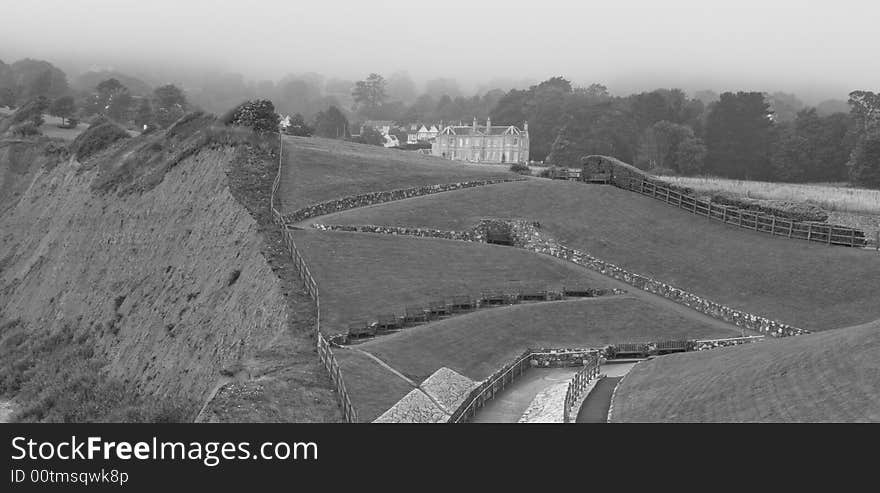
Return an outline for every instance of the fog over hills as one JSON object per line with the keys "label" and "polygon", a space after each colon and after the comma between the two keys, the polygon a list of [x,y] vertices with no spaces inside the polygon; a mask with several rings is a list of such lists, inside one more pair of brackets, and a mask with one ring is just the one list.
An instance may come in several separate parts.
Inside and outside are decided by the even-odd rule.
{"label": "fog over hills", "polygon": [[27,56],[46,59],[75,74],[99,67],[157,74],[160,79],[184,79],[187,72],[226,71],[243,73],[248,80],[278,79],[288,73],[318,72],[327,76],[358,80],[371,71],[387,74],[406,69],[418,83],[441,76],[457,79],[466,91],[473,91],[495,77],[535,81],[562,74],[577,84],[604,83],[616,95],[662,87],[680,87],[689,91],[702,89],[780,91],[795,93],[810,105],[829,98],[844,99],[853,88],[878,86],[880,66],[865,59],[867,47],[880,45],[880,33],[872,24],[879,7],[852,0],[833,2],[779,0],[724,3],[677,0],[659,3],[642,0],[625,0],[612,3],[547,0],[540,9],[530,2],[449,0],[440,8],[433,4],[339,1],[333,3],[260,0],[253,2],[86,0],[74,2],[50,0],[41,2],[15,2],[4,6],[5,27],[0,32],[0,58],[7,62]]}

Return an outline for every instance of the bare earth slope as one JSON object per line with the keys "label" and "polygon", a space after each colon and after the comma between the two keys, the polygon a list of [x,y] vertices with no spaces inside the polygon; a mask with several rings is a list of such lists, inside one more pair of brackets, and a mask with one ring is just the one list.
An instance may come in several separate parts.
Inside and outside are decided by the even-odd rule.
{"label": "bare earth slope", "polygon": [[792,422],[880,422],[880,321],[860,326],[718,350],[665,356],[637,365],[620,385],[614,403],[614,421],[666,421],[710,422],[729,421]]}
{"label": "bare earth slope", "polygon": [[880,317],[880,256],[877,252],[809,243],[736,228],[705,219],[646,197],[610,186],[533,179],[523,182],[507,183],[414,198],[325,216],[319,220],[327,224],[370,224],[427,227],[448,230],[467,230],[485,216],[520,217],[539,221],[543,228],[567,246],[580,249],[635,272],[648,275],[724,304],[814,331],[865,323]]}
{"label": "bare earth slope", "polygon": [[[108,360],[107,373],[149,399],[185,403],[191,420],[225,380],[249,380],[265,354],[281,348],[288,370],[295,366],[295,377],[274,385],[271,396],[255,388],[250,397],[263,403],[284,399],[283,410],[271,416],[237,415],[231,419],[333,420],[338,417],[335,400],[318,365],[308,338],[291,332],[295,314],[290,311],[288,287],[274,274],[265,238],[253,216],[231,193],[227,176],[243,149],[223,145],[206,147],[173,164],[158,184],[125,194],[95,191],[94,182],[119,164],[116,160],[79,163],[73,160],[38,172],[15,206],[0,216],[0,325],[14,320],[30,332],[70,326],[95,338],[98,352]],[[102,154],[123,158],[135,152],[143,142],[136,139]],[[153,141],[177,151],[187,142],[170,144],[159,139]]]}

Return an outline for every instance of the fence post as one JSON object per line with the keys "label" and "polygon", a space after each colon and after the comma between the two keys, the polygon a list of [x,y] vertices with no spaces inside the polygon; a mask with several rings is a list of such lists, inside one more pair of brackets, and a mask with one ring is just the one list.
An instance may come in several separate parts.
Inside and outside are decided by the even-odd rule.
{"label": "fence post", "polygon": [[812,223],[808,223],[808,238],[807,236],[808,241],[811,241],[812,239],[812,233],[813,225]]}

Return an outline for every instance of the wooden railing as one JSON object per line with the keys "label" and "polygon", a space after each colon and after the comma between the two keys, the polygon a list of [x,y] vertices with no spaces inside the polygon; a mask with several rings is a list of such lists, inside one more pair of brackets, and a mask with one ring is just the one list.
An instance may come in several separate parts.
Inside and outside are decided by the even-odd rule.
{"label": "wooden railing", "polygon": [[306,291],[313,300],[315,305],[315,323],[314,330],[319,358],[329,375],[336,390],[345,422],[358,422],[357,414],[345,385],[341,370],[331,348],[330,344],[321,332],[321,321],[320,298],[318,287],[303,257],[296,246],[291,233],[288,229],[283,214],[276,208],[275,197],[280,184],[281,175],[283,144],[281,135],[279,132],[279,156],[278,169],[272,187],[270,198],[270,206],[274,222],[280,227],[283,240]]}
{"label": "wooden railing", "polygon": [[600,361],[598,354],[590,356],[590,357],[585,365],[577,371],[569,383],[564,402],[564,422],[568,423],[572,421],[571,413],[575,406],[583,397],[583,393],[592,381],[599,375]]}
{"label": "wooden railing", "polygon": [[743,228],[779,236],[829,244],[853,247],[862,247],[866,245],[864,233],[860,230],[842,226],[798,221],[758,212],[745,210],[730,206],[715,204],[710,201],[700,200],[672,188],[650,180],[631,176],[623,183],[617,179],[613,180],[615,185],[660,200],[694,214]]}

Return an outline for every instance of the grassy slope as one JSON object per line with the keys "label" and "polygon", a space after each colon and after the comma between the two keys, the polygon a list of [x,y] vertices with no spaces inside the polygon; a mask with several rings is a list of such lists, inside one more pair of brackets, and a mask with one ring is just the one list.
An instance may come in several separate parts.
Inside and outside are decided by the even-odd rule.
{"label": "grassy slope", "polygon": [[880,332],[880,321],[860,326],[757,344],[712,351],[667,356],[639,364],[624,380],[615,399],[615,421],[791,421],[880,422]]}
{"label": "grassy slope", "polygon": [[515,248],[447,240],[426,239],[375,234],[304,230],[295,232],[294,238],[321,290],[322,325],[327,333],[346,332],[348,322],[360,319],[374,320],[378,314],[393,312],[402,315],[406,306],[414,304],[426,305],[431,301],[457,295],[478,294],[483,290],[541,286],[558,286],[564,283],[577,283],[598,288],[613,287],[603,277],[577,266]]}
{"label": "grassy slope", "polygon": [[529,347],[595,347],[614,342],[647,341],[665,339],[739,336],[738,332],[712,327],[630,297],[616,297],[522,305],[479,311],[406,330],[361,344],[359,348],[370,352],[415,381],[419,382],[444,365],[475,380],[482,380],[506,362]]}
{"label": "grassy slope", "polygon": [[464,164],[409,152],[321,138],[286,137],[285,154],[289,165],[283,170],[280,194],[284,212],[288,213],[311,204],[357,194],[434,184],[511,177],[517,177],[502,166]]}
{"label": "grassy slope", "polygon": [[808,243],[740,229],[693,215],[650,198],[608,186],[590,186],[578,183],[531,179],[530,182],[503,184],[422,197],[328,216],[321,222],[341,224],[388,224],[435,227],[442,229],[468,229],[484,216],[523,217],[540,221],[543,228],[569,246],[583,249],[600,258],[617,263],[635,272],[647,274],[723,303],[809,329],[820,330],[863,323],[880,318],[880,258],[876,252]]}
{"label": "grassy slope", "polygon": [[336,349],[334,354],[341,368],[353,404],[358,414],[359,422],[370,422],[387,410],[413,389],[408,383],[366,356],[352,350]]}

